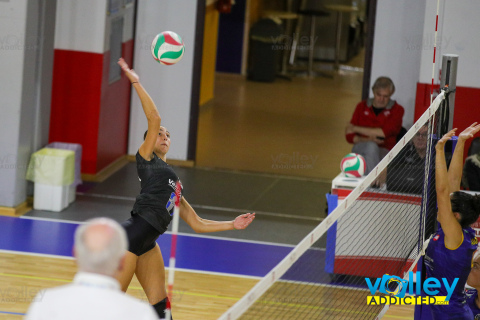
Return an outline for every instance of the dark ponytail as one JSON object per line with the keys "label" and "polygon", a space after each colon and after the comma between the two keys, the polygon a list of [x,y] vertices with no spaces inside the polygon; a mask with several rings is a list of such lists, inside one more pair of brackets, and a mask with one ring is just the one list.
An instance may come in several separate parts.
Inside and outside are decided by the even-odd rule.
{"label": "dark ponytail", "polygon": [[461,218],[460,223],[463,228],[468,227],[472,224],[477,221],[480,214],[480,195],[472,195],[465,192],[457,191],[453,193],[451,199],[452,211],[460,214]]}
{"label": "dark ponytail", "polygon": [[474,208],[474,209],[476,212],[480,212],[480,195],[473,195],[472,204]]}

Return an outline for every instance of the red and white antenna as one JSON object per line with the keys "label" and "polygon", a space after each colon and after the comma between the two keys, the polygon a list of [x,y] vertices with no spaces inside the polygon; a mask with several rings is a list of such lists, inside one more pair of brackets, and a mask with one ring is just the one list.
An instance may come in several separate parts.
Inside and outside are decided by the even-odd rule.
{"label": "red and white antenna", "polygon": [[437,0],[437,8],[436,15],[435,32],[434,41],[433,60],[432,75],[431,88],[430,105],[432,104],[433,100],[434,80],[435,71],[436,53],[437,36],[438,28],[438,22],[439,6],[440,0]]}
{"label": "red and white antenna", "polygon": [[171,304],[173,300],[173,287],[175,270],[176,256],[177,235],[178,231],[179,219],[179,207],[181,192],[181,185],[178,180],[176,184],[175,197],[175,205],[174,209],[172,226],[171,241],[171,250],[169,264],[168,282],[167,293],[168,298],[169,302],[165,311],[165,320],[171,320]]}

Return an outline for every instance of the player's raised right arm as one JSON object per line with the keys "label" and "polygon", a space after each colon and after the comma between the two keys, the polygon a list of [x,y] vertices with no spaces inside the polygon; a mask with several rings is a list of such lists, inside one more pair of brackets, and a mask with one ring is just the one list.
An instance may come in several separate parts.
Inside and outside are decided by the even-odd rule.
{"label": "player's raised right arm", "polygon": [[139,148],[139,152],[142,157],[147,160],[151,160],[161,123],[161,118],[157,109],[152,99],[140,83],[139,77],[128,65],[121,57],[118,62],[118,63],[134,87],[139,97],[148,122],[148,131],[145,140]]}

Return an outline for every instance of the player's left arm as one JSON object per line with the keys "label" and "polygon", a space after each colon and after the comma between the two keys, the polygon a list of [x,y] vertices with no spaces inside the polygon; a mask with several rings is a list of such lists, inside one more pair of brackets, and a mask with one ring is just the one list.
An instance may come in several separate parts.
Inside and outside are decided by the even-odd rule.
{"label": "player's left arm", "polygon": [[445,246],[449,249],[455,249],[459,247],[463,240],[463,232],[460,224],[452,211],[450,196],[450,189],[447,175],[447,171],[444,148],[446,141],[450,140],[455,133],[455,128],[443,136],[437,143],[436,148],[435,175],[435,183],[436,189],[438,210],[437,213],[437,221],[440,223],[445,235]]}
{"label": "player's left arm", "polygon": [[248,213],[240,215],[231,221],[216,221],[204,219],[198,216],[194,209],[191,206],[183,196],[180,202],[180,216],[195,232],[199,233],[214,232],[231,230],[235,229],[239,230],[244,229],[253,221],[255,217],[255,213]]}

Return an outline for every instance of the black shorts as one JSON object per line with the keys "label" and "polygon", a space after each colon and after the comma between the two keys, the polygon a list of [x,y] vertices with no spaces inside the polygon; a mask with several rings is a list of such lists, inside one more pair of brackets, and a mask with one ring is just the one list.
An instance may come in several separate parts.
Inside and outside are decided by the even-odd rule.
{"label": "black shorts", "polygon": [[128,246],[128,250],[138,256],[140,256],[154,248],[157,240],[161,233],[158,231],[144,219],[137,214],[132,214],[131,218],[122,223],[122,225],[126,231],[129,245]]}

